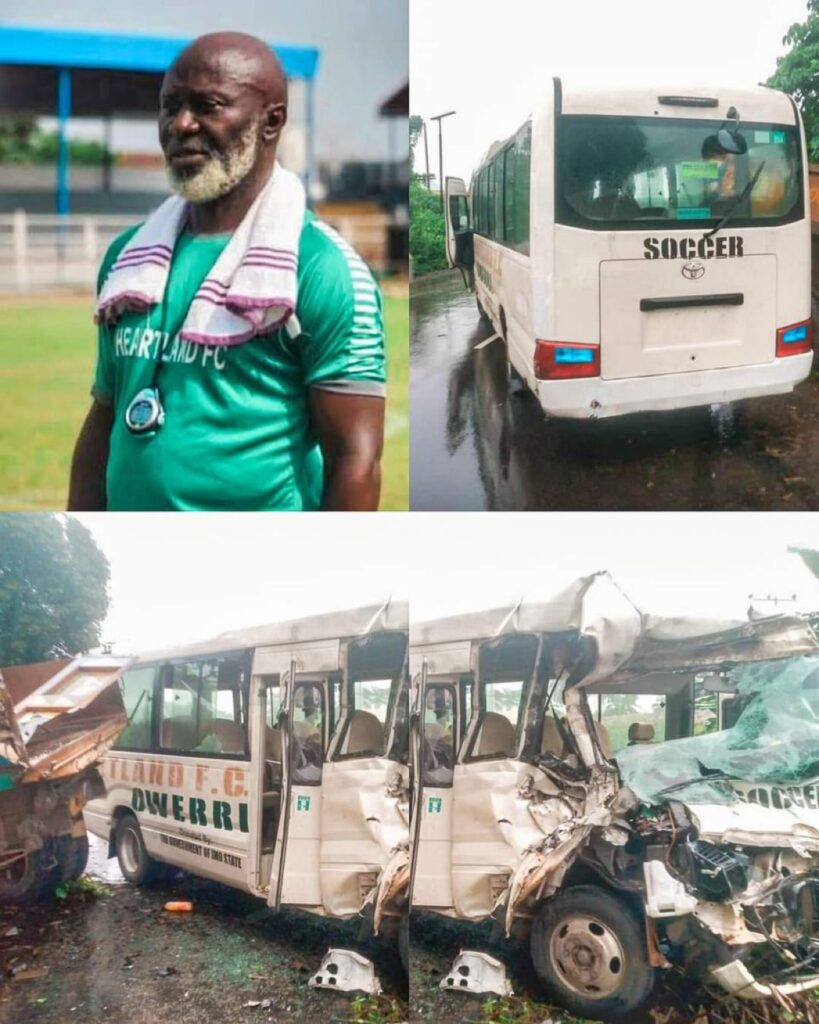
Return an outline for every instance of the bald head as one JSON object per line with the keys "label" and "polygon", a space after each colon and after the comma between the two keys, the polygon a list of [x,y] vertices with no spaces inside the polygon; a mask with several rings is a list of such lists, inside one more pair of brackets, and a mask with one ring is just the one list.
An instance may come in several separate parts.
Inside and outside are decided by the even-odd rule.
{"label": "bald head", "polygon": [[273,165],[279,137],[287,117],[287,81],[277,57],[261,39],[238,32],[218,32],[199,37],[179,54],[164,77],[160,98],[159,134],[174,188],[192,202],[208,202],[228,195],[249,177],[258,184],[268,178]]}
{"label": "bald head", "polygon": [[182,73],[194,69],[204,70],[218,78],[226,78],[256,90],[270,103],[287,103],[287,82],[279,60],[264,41],[251,35],[238,32],[217,32],[200,36],[181,52],[171,66],[168,73]]}

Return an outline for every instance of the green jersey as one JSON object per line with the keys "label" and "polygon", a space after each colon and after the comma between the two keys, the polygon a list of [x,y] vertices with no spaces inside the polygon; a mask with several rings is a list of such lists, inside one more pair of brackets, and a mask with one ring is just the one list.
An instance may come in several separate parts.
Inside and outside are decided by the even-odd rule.
{"label": "green jersey", "polygon": [[[113,405],[114,414],[106,481],[108,510],[312,510],[320,506],[323,483],[323,460],[310,423],[309,390],[313,387],[353,393],[385,395],[383,320],[380,293],[366,265],[334,231],[307,212],[299,241],[297,318],[301,334],[292,339],[283,328],[235,346],[211,346],[180,340],[178,335],[195,294],[231,236],[194,236],[184,232],[176,242],[163,301],[147,312],[126,312],[112,325],[99,326],[97,367],[93,393],[97,401]],[[130,433],[124,413],[136,395],[155,380],[165,413],[164,424],[149,436]],[[109,248],[101,266],[98,288],[136,229],[121,234]]]}

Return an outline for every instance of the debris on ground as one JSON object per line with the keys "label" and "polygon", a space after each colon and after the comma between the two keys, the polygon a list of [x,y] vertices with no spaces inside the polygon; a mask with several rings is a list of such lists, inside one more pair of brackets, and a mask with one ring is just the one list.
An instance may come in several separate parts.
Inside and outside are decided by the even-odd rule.
{"label": "debris on ground", "polygon": [[469,950],[461,950],[455,960],[450,973],[443,978],[439,985],[442,990],[466,992],[475,994],[490,993],[505,997],[511,997],[513,993],[512,985],[508,979],[505,966],[502,962],[482,952]]}
{"label": "debris on ground", "polygon": [[308,983],[310,988],[327,988],[342,991],[362,991],[369,994],[380,995],[382,991],[381,985],[375,974],[373,962],[355,951],[343,949],[330,949],[325,955],[317,972],[310,978]]}

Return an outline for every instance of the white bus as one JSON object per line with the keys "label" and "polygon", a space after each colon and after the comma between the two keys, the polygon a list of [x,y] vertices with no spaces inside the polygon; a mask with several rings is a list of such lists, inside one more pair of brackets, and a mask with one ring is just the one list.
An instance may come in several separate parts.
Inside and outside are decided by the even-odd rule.
{"label": "white bus", "polygon": [[407,604],[389,603],[228,633],[210,641],[143,655],[123,674],[121,686],[129,723],[101,764],[107,795],[85,805],[87,829],[106,840],[126,879],[135,884],[148,882],[168,864],[256,895],[274,909],[289,906],[332,918],[362,918],[365,932],[399,940],[403,960],[406,956],[409,820]]}
{"label": "white bus", "polygon": [[[819,904],[819,638],[807,616],[783,615],[751,621],[712,621],[643,615],[604,573],[578,580],[554,598],[412,624],[410,660],[413,787],[411,904],[414,910],[466,921],[491,922],[494,938],[528,939],[535,973],[559,1004],[585,1020],[630,1021],[648,1005],[662,972],[675,970],[744,999],[772,999],[819,987],[817,908]],[[773,957],[772,935],[782,940]]]}
{"label": "white bus", "polygon": [[449,264],[473,270],[478,308],[505,341],[509,361],[550,416],[600,419],[632,412],[692,407],[789,392],[810,373],[812,358],[809,203],[804,132],[796,105],[787,95],[767,88],[688,88],[574,89],[555,78],[529,119],[510,137],[493,145],[471,179],[471,198],[462,179],[446,178],[447,257]]}

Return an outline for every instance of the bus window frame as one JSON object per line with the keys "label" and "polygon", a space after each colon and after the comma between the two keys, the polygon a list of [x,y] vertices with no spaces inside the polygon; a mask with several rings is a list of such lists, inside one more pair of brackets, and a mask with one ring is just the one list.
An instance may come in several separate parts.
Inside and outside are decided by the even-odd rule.
{"label": "bus window frame", "polygon": [[146,662],[133,664],[122,674],[123,678],[131,671],[142,669],[153,669],[154,676],[151,685],[150,696],[151,710],[149,728],[149,743],[148,747],[119,746],[116,740],[110,749],[112,757],[119,753],[131,753],[152,754],[156,752],[157,748],[156,742],[157,738],[157,684],[163,662]]}
{"label": "bus window frame", "polygon": [[[249,692],[253,649],[235,649],[228,651],[211,652],[207,654],[182,656],[157,663],[159,670],[154,681],[155,691],[152,753],[161,756],[166,755],[200,759],[237,761],[246,763],[251,760],[248,724],[249,714]],[[242,724],[245,748],[243,753],[230,753],[222,751],[194,751],[160,746],[161,714],[165,679],[172,676],[172,668],[176,665],[184,665],[231,657],[238,655],[240,674],[245,673],[242,688],[244,692],[244,705],[246,709],[246,719]],[[201,695],[197,690],[197,701]]]}
{"label": "bus window frame", "polygon": [[[695,125],[717,131],[722,123],[714,119],[658,117],[641,115],[579,114],[561,114],[555,117],[553,164],[554,196],[554,225],[598,232],[674,231],[689,230],[693,232],[706,231],[720,222],[721,216],[690,220],[671,218],[645,218],[616,221],[612,220],[599,221],[584,217],[570,205],[564,194],[561,158],[562,148],[562,136],[567,124],[574,121],[625,120],[661,125]],[[804,198],[805,180],[805,165],[799,118],[791,125],[772,122],[741,122],[740,132],[759,130],[780,131],[795,134],[798,154],[797,173],[797,197],[788,214],[774,218],[759,217],[753,218],[731,215],[724,229],[755,228],[766,229],[797,223],[806,217]]]}
{"label": "bus window frame", "polygon": [[429,782],[425,776],[426,768],[422,765],[416,767],[421,776],[421,785],[423,789],[433,788],[450,789],[454,784],[455,765],[459,763],[459,750],[458,735],[459,729],[458,706],[458,693],[457,684],[450,679],[427,681],[423,698],[421,722],[422,756],[423,754],[423,742],[426,737],[426,695],[433,690],[449,691],[452,703],[451,709],[453,721],[452,738],[452,762],[450,778],[448,782]]}

